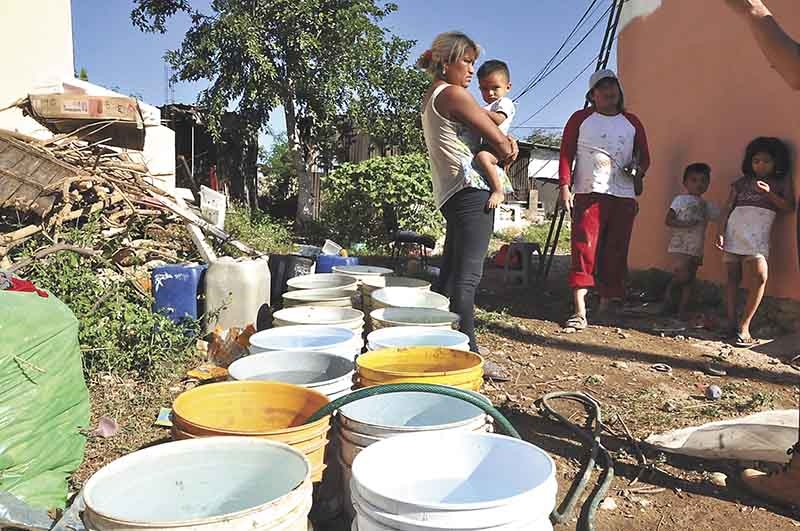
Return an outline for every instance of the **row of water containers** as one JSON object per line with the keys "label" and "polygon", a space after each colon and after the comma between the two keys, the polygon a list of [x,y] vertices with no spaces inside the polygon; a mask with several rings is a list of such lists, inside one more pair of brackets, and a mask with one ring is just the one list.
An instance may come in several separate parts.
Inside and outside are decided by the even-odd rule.
{"label": "row of water containers", "polygon": [[[552,530],[547,516],[555,505],[556,486],[553,463],[543,451],[527,443],[494,434],[492,420],[478,407],[450,396],[408,392],[371,396],[340,407],[337,416],[307,422],[314,413],[352,385],[353,361],[328,351],[266,351],[237,361],[230,367],[231,376],[244,380],[210,384],[181,393],[173,405],[173,438],[179,441],[135,452],[99,471],[84,487],[86,528],[99,530],[188,529],[243,529],[306,530],[310,513],[323,520],[343,510],[352,520],[353,530]],[[472,352],[442,348],[380,349],[357,357],[357,386],[404,381],[436,382],[470,388],[464,381],[481,381],[482,359]],[[319,334],[324,327],[291,327],[311,342],[324,343]],[[375,375],[377,382],[365,383],[360,374]]]}
{"label": "row of water containers", "polygon": [[84,485],[84,523],[89,530],[202,529],[235,529],[307,530],[309,514],[332,516],[343,505],[356,530],[552,530],[548,517],[555,504],[556,487],[554,462],[542,450],[525,442],[492,433],[492,422],[480,408],[450,396],[408,392],[369,396],[339,408],[333,435],[329,436],[330,416],[307,423],[312,414],[329,403],[329,398],[314,390],[272,381],[212,383],[180,394],[173,406],[173,442],[135,452],[101,469]]}
{"label": "row of water containers", "polygon": [[[479,407],[447,395],[408,392],[369,396],[341,407],[335,416],[307,422],[316,411],[355,388],[399,382],[426,382],[460,387],[479,396],[483,372],[483,358],[468,351],[467,337],[455,329],[457,318],[428,286],[383,275],[367,275],[343,285],[340,272],[327,276],[312,275],[292,280],[283,302],[292,301],[292,293],[335,290],[316,294],[313,306],[290,306],[274,314],[274,327],[251,336],[250,354],[228,368],[233,381],[206,385],[182,393],[172,406],[173,442],[135,452],[101,469],[84,486],[86,528],[101,530],[190,529],[197,530],[239,529],[310,530],[309,515],[324,520],[343,510],[352,520],[352,530],[553,530],[548,517],[556,502],[555,465],[543,451],[526,442],[493,434],[493,422]],[[341,288],[350,293],[347,307],[324,303]],[[373,318],[365,323],[363,310]]]}
{"label": "row of water containers", "polygon": [[[85,485],[83,522],[87,530],[139,531],[161,529],[202,531],[241,530],[305,531],[313,529],[308,517],[314,505],[311,463],[300,451],[284,443],[251,437],[228,436],[202,438],[169,443],[141,450],[114,461],[96,473]],[[353,462],[350,494],[355,515],[351,529],[362,531],[500,530],[529,531],[552,531],[548,516],[555,504],[556,488],[554,463],[541,449],[523,441],[495,434],[449,430],[397,435],[377,442],[360,452]]]}

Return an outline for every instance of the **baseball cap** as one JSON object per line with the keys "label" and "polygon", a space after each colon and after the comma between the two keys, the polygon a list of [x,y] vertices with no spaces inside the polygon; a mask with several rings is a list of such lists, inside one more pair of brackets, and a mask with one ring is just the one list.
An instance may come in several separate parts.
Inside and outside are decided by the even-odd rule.
{"label": "baseball cap", "polygon": [[595,87],[599,83],[605,79],[612,79],[616,80],[620,88],[621,93],[622,91],[622,86],[616,74],[613,70],[609,69],[605,69],[594,72],[591,76],[589,82],[589,86],[587,94],[587,100],[591,92]]}

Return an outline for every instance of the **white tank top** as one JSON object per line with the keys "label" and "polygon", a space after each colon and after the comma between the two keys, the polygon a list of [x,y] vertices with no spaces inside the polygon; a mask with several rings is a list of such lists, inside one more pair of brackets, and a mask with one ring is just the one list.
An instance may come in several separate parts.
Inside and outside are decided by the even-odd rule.
{"label": "white tank top", "polygon": [[434,199],[439,209],[451,197],[460,190],[469,186],[463,171],[462,161],[464,157],[473,157],[469,147],[459,137],[458,131],[462,126],[457,122],[445,118],[437,111],[434,104],[438,95],[451,84],[444,83],[435,89],[426,103],[422,113],[422,120],[423,132],[431,166]]}

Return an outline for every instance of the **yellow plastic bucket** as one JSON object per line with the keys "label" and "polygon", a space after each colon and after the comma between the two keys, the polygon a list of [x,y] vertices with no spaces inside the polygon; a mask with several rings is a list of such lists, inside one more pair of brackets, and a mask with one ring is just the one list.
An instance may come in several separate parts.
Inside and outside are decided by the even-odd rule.
{"label": "yellow plastic bucket", "polygon": [[330,422],[329,416],[307,425],[303,424],[314,413],[329,402],[326,396],[313,390],[285,383],[262,381],[237,381],[209,384],[184,392],[176,398],[172,409],[173,438],[178,439],[225,435],[252,436],[283,442],[295,447],[307,456],[313,467],[312,481],[320,481],[324,467],[324,456]]}
{"label": "yellow plastic bucket", "polygon": [[478,391],[482,383],[484,359],[476,353],[433,347],[410,347],[381,349],[364,354],[356,360],[358,387],[395,383],[428,383],[455,386]]}
{"label": "yellow plastic bucket", "polygon": [[467,380],[460,382],[445,383],[433,381],[427,379],[413,378],[403,379],[405,378],[398,378],[385,381],[376,381],[362,378],[358,378],[355,383],[354,388],[357,389],[380,385],[406,383],[425,383],[445,385],[473,391],[480,391],[483,383],[483,377],[479,379]]}

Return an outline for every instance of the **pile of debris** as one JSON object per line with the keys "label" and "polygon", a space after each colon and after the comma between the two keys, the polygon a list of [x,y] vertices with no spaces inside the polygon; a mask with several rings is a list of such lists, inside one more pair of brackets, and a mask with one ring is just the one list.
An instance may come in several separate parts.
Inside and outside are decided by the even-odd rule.
{"label": "pile of debris", "polygon": [[196,254],[192,249],[177,247],[173,229],[172,237],[164,237],[173,226],[186,225],[202,256],[210,247],[203,238],[203,232],[233,246],[245,255],[260,256],[259,252],[233,239],[225,231],[201,218],[195,210],[187,206],[181,193],[170,194],[153,185],[146,166],[132,157],[132,153],[109,145],[102,141],[91,141],[86,139],[102,136],[102,130],[115,122],[96,122],[48,140],[41,140],[0,129],[0,269],[19,270],[23,264],[10,262],[9,255],[13,248],[38,235],[45,235],[54,245],[37,251],[33,258],[40,258],[55,251],[68,250],[89,255],[96,254],[96,250],[77,247],[59,242],[59,234],[63,226],[73,226],[91,218],[100,220],[105,238],[123,237],[133,220],[149,222],[147,232],[152,238],[126,241],[113,255],[115,263],[139,259],[161,258],[167,261],[177,261]]}

